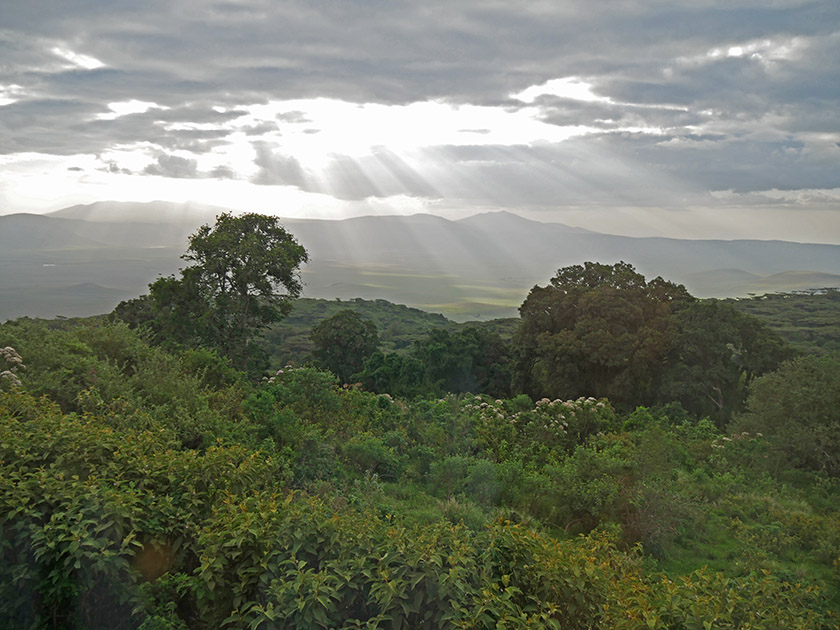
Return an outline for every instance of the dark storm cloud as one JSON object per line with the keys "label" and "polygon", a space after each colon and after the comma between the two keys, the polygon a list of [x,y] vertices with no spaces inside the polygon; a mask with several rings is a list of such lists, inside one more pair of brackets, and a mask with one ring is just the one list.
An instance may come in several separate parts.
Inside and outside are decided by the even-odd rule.
{"label": "dark storm cloud", "polygon": [[[335,158],[322,182],[269,144],[255,142],[258,184],[289,185],[346,199],[405,194],[428,197],[458,193],[470,198],[529,199],[543,204],[562,197],[595,200],[629,197],[645,201],[655,196],[649,181],[663,177],[659,190],[670,200],[711,190],[838,186],[839,158],[818,134],[836,134],[840,126],[840,4],[835,0],[794,1],[748,0],[617,0],[605,3],[465,0],[428,2],[354,0],[338,3],[327,0],[213,2],[157,0],[145,3],[76,1],[70,10],[64,2],[4,2],[0,8],[0,85],[21,87],[20,100],[0,108],[0,152],[101,153],[118,144],[149,143],[162,151],[149,172],[176,177],[197,176],[195,165],[169,151],[205,153],[225,142],[230,123],[247,113],[238,106],[312,97],[395,104],[431,99],[514,108],[535,107],[544,121],[559,125],[587,125],[606,133],[576,139],[551,148],[507,147],[464,148],[482,155],[478,161],[460,161],[457,147],[426,151],[439,165],[422,174],[383,151],[363,159]],[[509,97],[527,87],[567,75],[584,77],[603,101],[590,103],[544,95],[531,105]],[[134,100],[153,103],[163,108],[107,119],[108,103]],[[254,138],[279,129],[271,122],[258,122],[241,131]],[[277,118],[278,125],[306,123],[306,112],[289,112]],[[639,134],[619,133],[628,128],[648,130]],[[87,56],[73,62],[66,52]]]}

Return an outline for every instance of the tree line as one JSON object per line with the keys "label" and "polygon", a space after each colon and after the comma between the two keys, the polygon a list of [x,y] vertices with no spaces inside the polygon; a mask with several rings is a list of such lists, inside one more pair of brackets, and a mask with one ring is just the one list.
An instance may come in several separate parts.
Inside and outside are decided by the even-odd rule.
{"label": "tree line", "polygon": [[[741,409],[751,382],[793,356],[793,350],[762,322],[727,303],[697,300],[682,286],[657,277],[649,281],[624,261],[611,265],[589,262],[560,269],[547,285],[533,287],[521,307],[519,328],[510,344],[489,330],[471,327],[456,332],[433,330],[407,353],[379,353],[376,326],[347,309],[312,327],[313,359],[318,366],[331,370],[345,383],[359,382],[372,391],[407,397],[446,393],[485,393],[499,397],[527,393],[532,399],[549,398],[605,397],[621,407],[679,402],[694,417],[711,417],[721,428]],[[268,355],[258,339],[267,326],[286,315],[302,289],[298,268],[309,259],[304,248],[273,218],[257,214],[220,215],[214,227],[205,225],[191,237],[184,259],[192,263],[176,277],[161,278],[150,285],[149,295],[119,304],[114,314],[133,326],[144,326],[157,342],[216,349],[236,366],[258,378],[268,366]]]}

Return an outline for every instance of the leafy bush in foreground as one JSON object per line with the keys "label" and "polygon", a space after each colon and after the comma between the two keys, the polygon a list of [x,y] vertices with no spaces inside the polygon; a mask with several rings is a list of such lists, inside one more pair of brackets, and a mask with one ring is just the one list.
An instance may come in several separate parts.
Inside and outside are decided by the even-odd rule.
{"label": "leafy bush in foreground", "polygon": [[[250,388],[214,353],[196,349],[179,355],[152,348],[122,325],[84,326],[53,330],[35,322],[0,326],[0,343],[13,345],[27,363],[21,386],[0,390],[0,627],[181,629],[318,627],[327,628],[836,628],[832,609],[840,535],[835,516],[840,487],[829,477],[802,470],[783,470],[785,484],[766,474],[769,439],[752,434],[723,435],[711,422],[687,422],[675,412],[640,408],[627,419],[617,417],[607,400],[545,401],[458,396],[406,403],[386,396],[338,387],[331,375],[308,368],[285,370],[260,388]],[[87,370],[55,362],[76,356]],[[659,575],[654,554],[668,575]]]}

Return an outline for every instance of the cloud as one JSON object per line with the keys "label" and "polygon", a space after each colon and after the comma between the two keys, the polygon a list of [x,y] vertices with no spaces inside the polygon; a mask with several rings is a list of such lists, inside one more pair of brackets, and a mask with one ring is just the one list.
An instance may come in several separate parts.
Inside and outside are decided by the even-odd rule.
{"label": "cloud", "polygon": [[[602,7],[576,2],[477,0],[372,3],[367,0],[214,1],[184,0],[153,4],[80,0],[72,5],[39,1],[3,3],[0,9],[0,154],[95,155],[118,171],[174,178],[233,179],[358,202],[402,196],[470,208],[653,205],[675,208],[721,202],[710,193],[730,190],[743,196],[768,190],[834,190],[840,173],[840,4],[833,0],[621,0]],[[326,106],[346,127],[328,124]],[[126,159],[131,150],[143,159],[141,166]]]}
{"label": "cloud", "polygon": [[305,190],[309,190],[308,179],[299,161],[294,157],[280,154],[275,152],[269,143],[258,142],[253,145],[256,155],[254,163],[258,168],[258,172],[252,178],[252,182],[259,185],[275,185],[292,186]]}
{"label": "cloud", "polygon": [[199,177],[196,160],[184,158],[172,155],[160,154],[156,157],[156,162],[147,166],[144,170],[144,174],[176,178],[195,178]]}
{"label": "cloud", "polygon": [[214,178],[221,179],[234,179],[236,175],[234,171],[231,167],[225,165],[221,165],[216,167],[211,171],[209,175]]}

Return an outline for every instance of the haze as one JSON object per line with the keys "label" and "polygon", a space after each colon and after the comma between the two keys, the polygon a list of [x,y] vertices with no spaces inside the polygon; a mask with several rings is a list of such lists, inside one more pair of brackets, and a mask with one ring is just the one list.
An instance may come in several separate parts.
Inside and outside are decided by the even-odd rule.
{"label": "haze", "polygon": [[840,243],[840,5],[835,1],[716,0],[510,3],[467,0],[452,2],[189,1],[56,3],[38,0],[0,5],[0,213],[43,212],[98,200],[199,202],[290,217],[341,218],[360,215],[429,213],[453,219],[494,210],[611,233],[688,238],[761,238]]}

